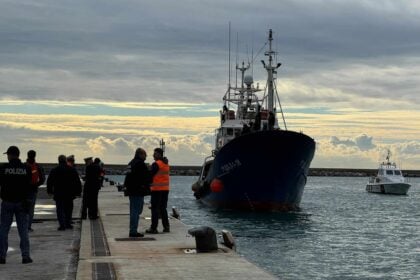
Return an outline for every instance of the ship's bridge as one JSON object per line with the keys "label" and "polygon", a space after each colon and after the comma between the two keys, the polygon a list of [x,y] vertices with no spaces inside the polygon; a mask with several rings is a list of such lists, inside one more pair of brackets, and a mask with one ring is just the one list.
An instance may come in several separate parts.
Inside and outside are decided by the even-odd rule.
{"label": "ship's bridge", "polygon": [[242,133],[243,128],[243,124],[241,121],[237,120],[226,120],[221,126],[220,128],[216,130],[216,146],[218,150],[220,148],[236,137],[240,136]]}

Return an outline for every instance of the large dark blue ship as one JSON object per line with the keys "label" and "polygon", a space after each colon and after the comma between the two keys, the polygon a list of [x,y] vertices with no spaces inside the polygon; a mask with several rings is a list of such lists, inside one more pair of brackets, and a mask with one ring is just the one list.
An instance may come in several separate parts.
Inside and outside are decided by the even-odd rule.
{"label": "large dark blue ship", "polygon": [[[288,130],[286,124],[274,81],[277,70],[281,64],[273,62],[276,54],[272,49],[272,31],[270,28],[267,44],[269,49],[264,53],[268,58],[267,62],[261,61],[267,73],[267,84],[264,90],[254,87],[252,77],[244,73],[251,67],[242,63],[242,67],[235,67],[241,74],[241,85],[235,87],[229,86],[223,99],[224,103],[223,108],[220,112],[221,125],[216,132],[216,142],[213,154],[205,159],[199,179],[192,187],[195,197],[204,203],[218,208],[263,211],[285,211],[298,209],[306,182],[310,164],[313,158],[315,150],[315,141],[310,137],[302,133]],[[279,127],[277,116],[278,110],[282,114],[284,128]]]}

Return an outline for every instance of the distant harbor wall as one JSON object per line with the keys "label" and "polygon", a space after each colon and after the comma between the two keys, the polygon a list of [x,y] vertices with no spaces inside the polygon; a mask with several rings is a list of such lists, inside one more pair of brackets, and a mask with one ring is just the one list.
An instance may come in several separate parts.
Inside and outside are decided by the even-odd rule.
{"label": "distant harbor wall", "polygon": [[[351,169],[331,168],[311,168],[309,172],[309,176],[318,176],[341,177],[368,177],[377,175],[378,170],[376,169]],[[420,177],[420,170],[402,170],[404,176],[407,177]]]}
{"label": "distant harbor wall", "polygon": [[[311,168],[309,172],[309,176],[317,176],[340,177],[368,177],[373,176],[377,174],[377,169],[355,169],[333,168]],[[200,166],[188,166],[176,165],[171,167],[171,175],[182,176],[199,176],[201,168]],[[106,174],[111,175],[123,175],[126,169],[127,165],[109,164],[105,165]],[[420,170],[403,170],[404,177],[420,177]],[[47,174],[54,167],[58,165],[49,163],[47,164],[42,164]],[[80,174],[84,174],[84,170],[85,166],[81,164],[76,166]]]}

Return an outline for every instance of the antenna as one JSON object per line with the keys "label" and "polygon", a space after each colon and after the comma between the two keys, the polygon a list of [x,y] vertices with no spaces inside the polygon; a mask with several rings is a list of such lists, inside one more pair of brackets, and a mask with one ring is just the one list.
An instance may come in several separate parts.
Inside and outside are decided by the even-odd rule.
{"label": "antenna", "polygon": [[163,154],[164,156],[165,150],[165,144],[166,144],[163,139],[164,138],[162,138],[159,143],[161,150],[162,148]]}
{"label": "antenna", "polygon": [[[238,33],[237,31],[236,42],[236,69],[239,67],[238,66],[238,39],[239,41],[238,37]],[[237,69],[236,71],[235,69],[235,88],[239,87],[237,85]]]}
{"label": "antenna", "polygon": [[253,68],[254,56],[253,52],[254,54],[253,50],[254,52],[253,46],[252,44],[251,55],[251,63],[252,61],[251,66],[251,74],[253,77]]}
{"label": "antenna", "polygon": [[229,58],[228,67],[228,75],[229,79],[228,84],[228,98],[230,99],[231,80],[231,23],[229,20],[229,49],[228,60]]}
{"label": "antenna", "polygon": [[386,161],[387,159],[387,164],[390,164],[390,159],[391,153],[389,149],[387,151]]}

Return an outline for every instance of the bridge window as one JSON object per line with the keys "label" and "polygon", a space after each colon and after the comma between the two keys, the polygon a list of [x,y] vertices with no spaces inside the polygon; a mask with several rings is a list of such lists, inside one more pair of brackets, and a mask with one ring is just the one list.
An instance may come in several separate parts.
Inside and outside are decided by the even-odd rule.
{"label": "bridge window", "polygon": [[387,170],[386,173],[388,175],[393,175],[393,171],[391,170]]}
{"label": "bridge window", "polygon": [[396,170],[394,171],[395,175],[401,175],[401,171],[400,170]]}

